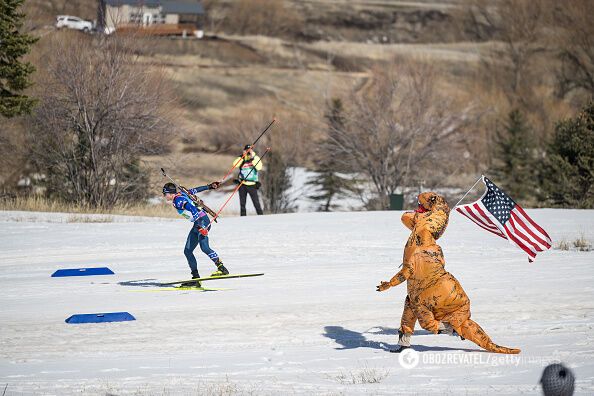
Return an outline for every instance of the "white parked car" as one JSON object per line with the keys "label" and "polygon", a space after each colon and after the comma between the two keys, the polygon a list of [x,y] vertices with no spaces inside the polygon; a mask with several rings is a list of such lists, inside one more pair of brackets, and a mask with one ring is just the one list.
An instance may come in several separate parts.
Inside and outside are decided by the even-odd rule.
{"label": "white parked car", "polygon": [[90,32],[93,28],[92,22],[87,21],[77,17],[73,16],[59,15],[61,16],[57,16],[55,27],[59,29],[62,28],[66,28],[78,30],[85,32]]}

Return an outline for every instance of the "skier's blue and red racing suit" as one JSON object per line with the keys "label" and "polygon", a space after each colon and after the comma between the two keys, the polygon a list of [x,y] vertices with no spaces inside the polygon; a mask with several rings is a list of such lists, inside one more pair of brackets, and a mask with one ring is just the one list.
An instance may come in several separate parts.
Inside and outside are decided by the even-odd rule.
{"label": "skier's blue and red racing suit", "polygon": [[[218,254],[210,248],[208,236],[200,233],[200,229],[210,230],[210,220],[204,209],[196,206],[192,199],[182,192],[174,196],[173,205],[177,210],[179,214],[193,223],[192,229],[190,231],[187,238],[184,250],[184,255],[186,256],[193,278],[199,277],[196,259],[193,252],[198,244],[202,250],[216,265],[219,260]],[[203,191],[209,190],[209,186],[205,185],[187,190],[193,195]]]}

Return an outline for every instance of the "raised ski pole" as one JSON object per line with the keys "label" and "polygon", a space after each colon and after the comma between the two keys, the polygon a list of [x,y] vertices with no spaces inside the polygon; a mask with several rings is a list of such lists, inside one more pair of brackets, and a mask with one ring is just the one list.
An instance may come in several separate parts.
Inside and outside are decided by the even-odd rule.
{"label": "raised ski pole", "polygon": [[[266,127],[257,138],[250,146],[252,147],[256,145],[257,143],[262,137],[270,128],[275,122],[277,118],[273,118],[273,119]],[[247,153],[247,152],[242,154],[241,159],[241,160],[234,164],[224,177],[220,180],[220,183],[223,183],[225,180],[242,161],[245,157]]]}
{"label": "raised ski pole", "polygon": [[216,215],[215,214],[214,210],[213,210],[209,207],[200,199],[196,197],[192,194],[186,189],[173,180],[170,176],[166,174],[164,168],[160,168],[163,175],[164,176],[170,180],[176,187],[177,188],[185,194],[196,203],[204,208],[206,212],[212,216]]}
{"label": "raised ski pole", "polygon": [[[217,218],[222,211],[234,195],[244,183],[245,180],[242,180],[230,195],[228,199],[227,199],[213,218],[209,224],[210,225],[214,220],[215,222]],[[250,171],[245,177],[245,178],[249,177],[255,168],[257,164],[261,162],[261,161],[271,149],[272,148],[268,147],[263,154],[259,159],[254,165]]]}

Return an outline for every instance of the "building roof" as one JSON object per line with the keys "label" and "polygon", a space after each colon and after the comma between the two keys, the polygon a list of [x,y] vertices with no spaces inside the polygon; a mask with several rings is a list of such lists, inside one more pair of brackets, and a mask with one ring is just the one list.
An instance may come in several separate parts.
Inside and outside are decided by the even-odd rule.
{"label": "building roof", "polygon": [[201,3],[195,0],[155,0],[104,0],[105,4],[116,7],[123,5],[154,7],[161,6],[163,14],[204,14],[204,9]]}
{"label": "building roof", "polygon": [[204,10],[200,2],[193,1],[162,1],[162,12],[165,14],[204,14]]}

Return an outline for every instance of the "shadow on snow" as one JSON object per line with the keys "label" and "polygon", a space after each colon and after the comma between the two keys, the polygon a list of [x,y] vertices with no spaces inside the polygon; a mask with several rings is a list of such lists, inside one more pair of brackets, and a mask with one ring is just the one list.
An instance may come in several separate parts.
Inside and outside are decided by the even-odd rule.
{"label": "shadow on snow", "polygon": [[156,279],[142,279],[140,280],[132,280],[128,281],[118,282],[119,285],[124,286],[145,287],[163,287],[162,283],[157,281]]}
{"label": "shadow on snow", "polygon": [[[368,348],[386,350],[395,349],[397,345],[368,340],[364,334],[366,334],[346,329],[340,326],[325,326],[323,336],[332,339],[339,345],[338,350],[362,348]],[[456,348],[448,347],[413,345],[413,349],[418,352],[434,351],[483,352],[482,350],[476,349]],[[379,332],[369,332],[372,334],[380,334],[397,336],[398,332],[397,329],[392,329],[381,327],[372,329],[379,329]],[[414,336],[421,335],[434,335],[426,330],[415,331]]]}

